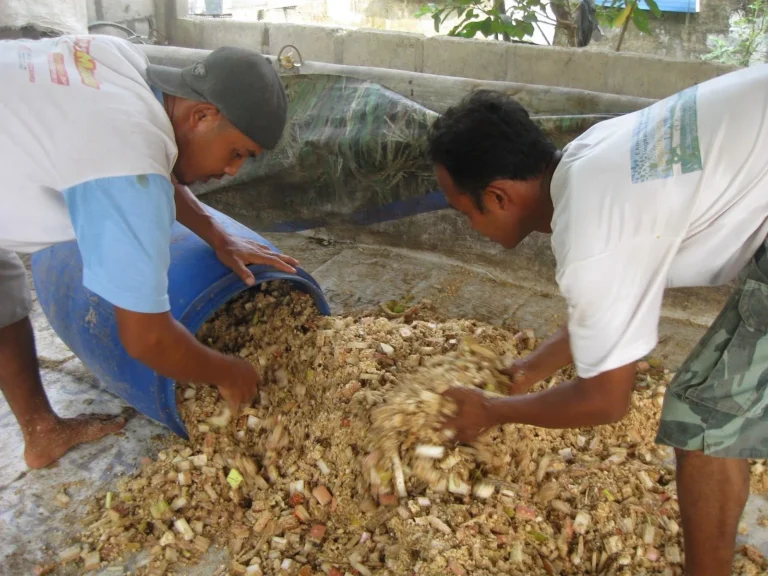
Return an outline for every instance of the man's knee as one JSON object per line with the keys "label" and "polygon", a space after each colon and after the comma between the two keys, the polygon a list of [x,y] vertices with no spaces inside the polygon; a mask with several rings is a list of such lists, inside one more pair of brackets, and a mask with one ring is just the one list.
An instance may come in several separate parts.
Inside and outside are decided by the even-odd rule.
{"label": "man's knee", "polygon": [[749,461],[747,459],[720,457],[706,454],[701,451],[675,448],[678,487],[681,501],[685,498],[686,492],[692,489],[696,491],[707,486],[716,485],[719,493],[723,495],[728,494],[740,498],[743,494],[745,499],[749,491],[750,477]]}
{"label": "man's knee", "polygon": [[675,457],[677,462],[679,463],[690,455],[703,454],[701,451],[687,450],[675,447],[674,450]]}
{"label": "man's knee", "polygon": [[705,454],[702,450],[691,450],[675,447],[674,450],[675,457],[678,464],[683,461],[689,462],[692,461],[705,461],[726,460]]}
{"label": "man's knee", "polygon": [[677,464],[684,463],[699,463],[717,467],[719,465],[738,469],[743,468],[749,468],[749,461],[744,458],[739,458],[725,457],[707,454],[699,450],[688,450],[680,448],[674,448],[674,451]]}

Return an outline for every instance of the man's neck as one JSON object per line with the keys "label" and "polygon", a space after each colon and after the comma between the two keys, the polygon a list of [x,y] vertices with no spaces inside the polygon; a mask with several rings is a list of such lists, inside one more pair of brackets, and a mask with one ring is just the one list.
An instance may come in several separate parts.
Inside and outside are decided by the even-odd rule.
{"label": "man's neck", "polygon": [[536,231],[547,234],[551,234],[551,223],[554,212],[554,207],[551,194],[551,182],[555,171],[562,157],[562,153],[559,149],[555,154],[551,162],[540,181],[539,196],[539,203],[537,211],[537,222]]}

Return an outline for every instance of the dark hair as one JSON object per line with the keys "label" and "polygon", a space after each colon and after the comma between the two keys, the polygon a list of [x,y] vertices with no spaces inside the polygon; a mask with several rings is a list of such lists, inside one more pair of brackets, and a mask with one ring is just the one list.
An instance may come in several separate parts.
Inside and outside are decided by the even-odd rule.
{"label": "dark hair", "polygon": [[428,138],[428,154],[432,163],[442,165],[447,171],[460,191],[471,196],[479,209],[483,209],[483,192],[491,182],[502,179],[511,180],[527,180],[543,174],[548,167],[557,151],[556,146],[548,140],[544,133],[531,119],[528,113],[516,100],[502,92],[490,90],[478,90],[466,97],[459,103],[451,107],[432,124]]}

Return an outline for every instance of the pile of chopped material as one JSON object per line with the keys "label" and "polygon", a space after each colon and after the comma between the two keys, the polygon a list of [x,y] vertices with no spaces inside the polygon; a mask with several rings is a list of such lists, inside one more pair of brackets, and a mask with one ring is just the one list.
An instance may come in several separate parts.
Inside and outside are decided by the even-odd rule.
{"label": "pile of chopped material", "polygon": [[[620,424],[590,429],[561,431],[511,425],[489,431],[474,447],[455,447],[440,429],[442,418],[456,408],[439,393],[449,386],[476,386],[492,394],[505,392],[506,381],[498,370],[537,345],[531,332],[516,333],[470,320],[422,321],[416,313],[397,317],[327,318],[318,316],[309,297],[278,283],[261,286],[233,301],[202,329],[198,338],[216,349],[241,356],[257,366],[263,378],[257,403],[232,416],[212,386],[189,384],[178,391],[178,403],[190,435],[189,442],[174,441],[138,471],[98,499],[81,541],[62,553],[61,561],[86,562],[86,569],[125,564],[131,552],[149,550],[149,559],[136,573],[156,576],[181,573],[215,546],[228,551],[229,559],[215,574],[280,575],[373,575],[682,574],[683,552],[671,454],[652,442],[668,377],[660,367],[642,362],[630,413]],[[755,575],[768,571],[768,564],[750,547],[737,556],[734,574]],[[539,386],[554,386],[565,377],[562,373]],[[753,466],[754,478],[765,474],[760,461]]]}
{"label": "pile of chopped material", "polygon": [[[369,481],[371,494],[380,495],[395,493],[401,498],[407,497],[406,476],[414,481],[421,480],[429,490],[439,493],[449,492],[461,496],[470,495],[472,475],[481,477],[483,468],[499,476],[510,464],[510,454],[503,444],[494,442],[490,436],[483,436],[471,447],[450,447],[450,433],[441,429],[445,418],[453,414],[455,404],[440,394],[449,388],[456,386],[481,388],[491,395],[498,395],[495,391],[507,388],[509,378],[500,373],[506,364],[495,352],[476,343],[473,337],[466,336],[457,349],[444,355],[430,357],[424,361],[424,368],[402,379],[398,384],[379,391],[367,391],[359,395],[363,404],[363,415],[370,412],[370,427],[365,437],[369,454],[363,463],[363,474]],[[496,490],[492,483],[477,479],[473,493],[480,498],[487,498]]]}

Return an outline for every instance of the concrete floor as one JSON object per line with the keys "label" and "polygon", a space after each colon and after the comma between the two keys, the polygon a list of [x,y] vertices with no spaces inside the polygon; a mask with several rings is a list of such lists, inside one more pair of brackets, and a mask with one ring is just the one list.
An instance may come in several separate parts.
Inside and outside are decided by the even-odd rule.
{"label": "concrete floor", "polygon": [[[325,241],[305,236],[272,234],[267,236],[285,252],[294,255],[322,286],[335,314],[373,307],[384,301],[412,294],[419,299],[429,298],[445,315],[471,317],[495,323],[506,322],[533,328],[544,337],[565,319],[565,306],[551,285],[517,284],[501,270],[476,264],[471,266],[434,254]],[[62,550],[78,534],[78,522],[83,516],[86,503],[104,486],[134,469],[142,456],[152,456],[157,448],[153,440],[167,434],[164,428],[140,416],[131,421],[121,434],[78,448],[66,455],[54,469],[28,472],[22,458],[23,444],[16,422],[5,401],[0,398],[0,436],[5,442],[0,460],[0,575],[26,576],[53,551]],[[63,417],[85,412],[119,412],[125,403],[104,390],[77,358],[58,340],[37,304],[33,317],[44,382],[54,407]],[[703,325],[715,316],[717,308],[698,308],[687,314],[668,314],[661,321],[661,342],[656,353],[671,367],[678,365],[703,331]],[[738,539],[756,546],[768,556],[768,529],[757,526],[757,519],[768,514],[768,498],[752,496],[743,519],[748,531]],[[213,551],[204,564],[188,574],[209,574],[225,560],[221,551]],[[64,486],[73,500],[65,510],[56,505],[53,497]],[[126,565],[131,566],[143,560],[139,555]]]}

